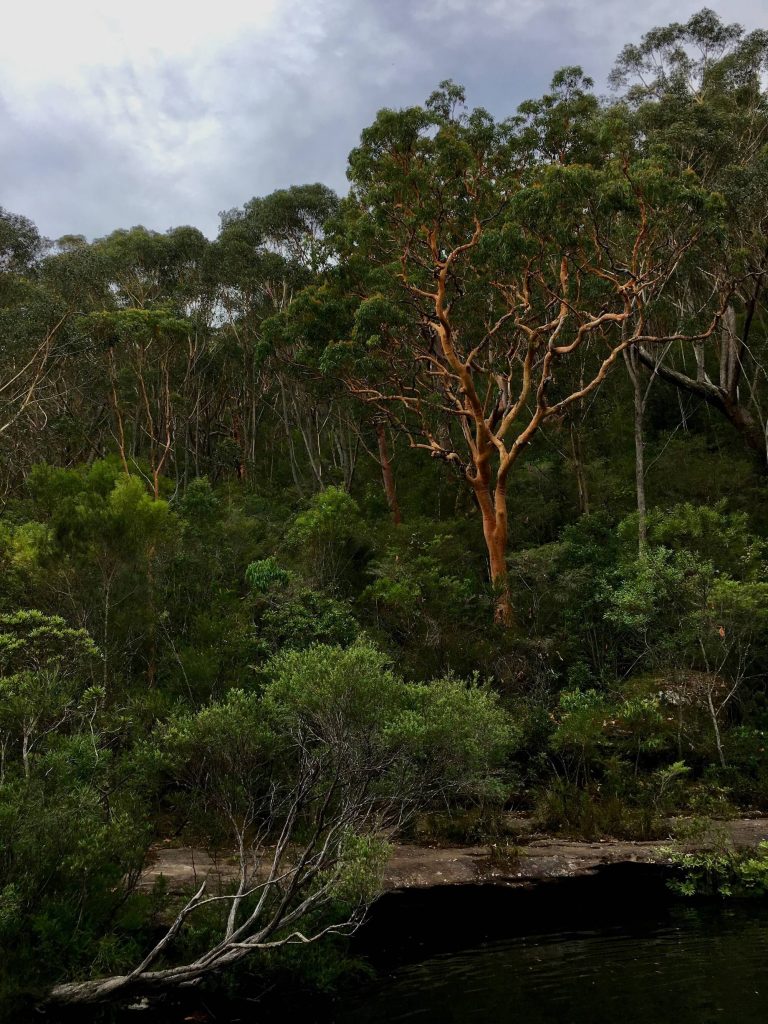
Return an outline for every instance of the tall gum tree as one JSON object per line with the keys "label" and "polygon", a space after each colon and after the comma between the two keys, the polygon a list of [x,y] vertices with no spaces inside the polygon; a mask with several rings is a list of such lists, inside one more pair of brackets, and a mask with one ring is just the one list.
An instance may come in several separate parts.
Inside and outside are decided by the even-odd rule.
{"label": "tall gum tree", "polygon": [[693,316],[678,317],[675,330],[656,331],[678,275],[718,241],[719,204],[693,174],[659,160],[635,159],[631,132],[621,111],[601,111],[578,81],[578,69],[569,69],[555,78],[551,97],[525,107],[517,118],[497,123],[482,109],[465,112],[462,89],[448,81],[421,107],[381,111],[351,155],[348,174],[352,186],[337,229],[341,279],[359,298],[350,335],[327,346],[325,368],[342,376],[354,395],[386,412],[391,424],[432,457],[458,464],[473,493],[481,519],[495,601],[495,622],[509,626],[515,623],[505,560],[511,530],[509,494],[514,470],[540,430],[597,389],[628,347],[705,339],[717,328],[725,298],[715,288]]}
{"label": "tall gum tree", "polygon": [[48,386],[55,352],[71,309],[43,288],[36,276],[40,262],[50,243],[43,238],[30,220],[0,207],[0,367],[0,474],[4,477],[11,474],[20,454],[19,438],[40,430],[46,423],[40,397]]}
{"label": "tall gum tree", "polygon": [[[707,271],[723,280],[740,278],[715,344],[681,348],[675,345],[664,360],[642,346],[637,353],[648,368],[681,391],[700,399],[725,418],[760,459],[763,470],[768,470],[768,352],[765,345],[766,329],[765,287],[768,280],[768,216],[765,199],[768,182],[768,93],[765,86],[768,67],[768,31],[761,29],[747,33],[739,24],[725,24],[713,11],[704,8],[686,21],[652,29],[637,44],[625,46],[612,72],[612,80],[637,119],[646,151],[662,149],[682,168],[692,167],[706,187],[720,191],[726,208],[727,239]],[[694,275],[681,301],[695,306],[707,284],[703,274]]]}

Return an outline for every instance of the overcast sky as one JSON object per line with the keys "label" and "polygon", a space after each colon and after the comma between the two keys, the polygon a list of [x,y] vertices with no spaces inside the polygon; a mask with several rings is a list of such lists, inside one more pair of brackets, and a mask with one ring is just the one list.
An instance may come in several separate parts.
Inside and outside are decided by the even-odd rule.
{"label": "overcast sky", "polygon": [[[422,102],[442,78],[452,78],[466,86],[470,104],[487,106],[497,117],[511,113],[522,99],[542,94],[555,68],[577,62],[602,85],[617,51],[655,25],[683,19],[703,5],[701,0],[394,0],[22,0],[4,8],[0,36],[0,205],[31,217],[45,234],[83,233],[90,237],[139,223],[158,230],[193,223],[210,235],[216,232],[219,212],[279,187],[318,180],[343,191],[347,153],[380,107]],[[724,18],[741,21],[748,29],[768,26],[768,0],[709,0]]]}

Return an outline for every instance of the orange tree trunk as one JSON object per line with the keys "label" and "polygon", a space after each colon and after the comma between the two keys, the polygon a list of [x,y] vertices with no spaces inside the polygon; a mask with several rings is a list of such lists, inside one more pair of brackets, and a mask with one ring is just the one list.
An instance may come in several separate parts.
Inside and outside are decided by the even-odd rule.
{"label": "orange tree trunk", "polygon": [[382,477],[385,494],[394,525],[399,525],[402,521],[402,516],[397,496],[394,475],[388,449],[384,423],[377,421],[375,425],[378,445],[379,459],[382,472]]}
{"label": "orange tree trunk", "polygon": [[494,593],[494,622],[505,627],[513,627],[515,619],[510,590],[506,554],[508,539],[508,520],[505,488],[498,484],[493,490],[481,479],[476,479],[472,481],[482,516],[484,538],[487,550],[490,580]]}

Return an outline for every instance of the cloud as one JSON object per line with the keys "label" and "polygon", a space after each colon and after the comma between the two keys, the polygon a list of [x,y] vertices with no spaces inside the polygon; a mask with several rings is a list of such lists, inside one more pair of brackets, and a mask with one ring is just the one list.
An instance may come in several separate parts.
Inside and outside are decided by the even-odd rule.
{"label": "cloud", "polygon": [[[134,0],[129,6],[106,0],[32,0],[8,13],[0,48],[0,204],[31,216],[51,237],[74,231],[92,236],[140,222],[157,229],[188,222],[214,234],[220,211],[282,186],[316,180],[344,189],[346,154],[379,107],[421,102],[442,78],[451,77],[467,86],[469,99],[503,117],[524,98],[542,93],[556,67],[578,62],[601,83],[621,45],[669,19],[668,4],[653,0],[642,6],[630,0],[334,0],[216,0]],[[719,0],[723,17],[759,25],[761,0]],[[700,3],[676,4],[675,17],[686,18]]]}

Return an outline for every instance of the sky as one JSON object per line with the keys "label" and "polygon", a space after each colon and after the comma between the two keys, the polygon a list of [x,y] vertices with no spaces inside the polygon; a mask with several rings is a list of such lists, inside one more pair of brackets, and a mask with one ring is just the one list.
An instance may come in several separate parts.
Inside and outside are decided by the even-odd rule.
{"label": "sky", "polygon": [[[388,0],[25,0],[4,8],[0,38],[0,206],[31,218],[48,238],[75,232],[96,238],[116,228],[142,224],[157,231],[189,223],[215,236],[220,212],[284,186],[319,181],[343,192],[347,154],[378,109],[420,103],[446,77],[465,85],[470,106],[483,105],[499,118],[512,113],[520,101],[543,93],[555,69],[579,63],[602,89],[613,60],[626,42],[637,41],[650,27],[688,18],[705,0]],[[709,0],[726,21],[738,20],[748,29],[768,26],[768,0]]]}

